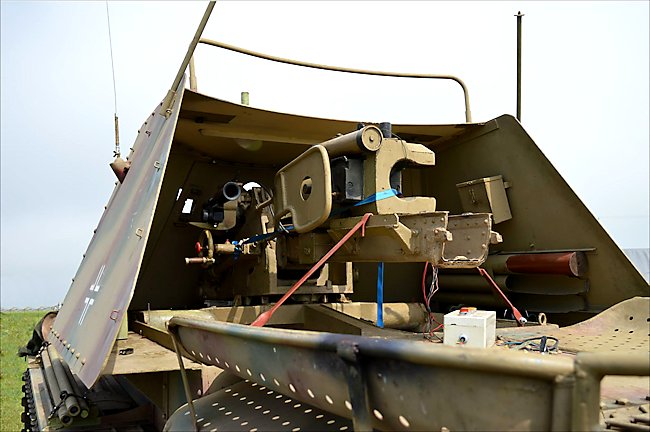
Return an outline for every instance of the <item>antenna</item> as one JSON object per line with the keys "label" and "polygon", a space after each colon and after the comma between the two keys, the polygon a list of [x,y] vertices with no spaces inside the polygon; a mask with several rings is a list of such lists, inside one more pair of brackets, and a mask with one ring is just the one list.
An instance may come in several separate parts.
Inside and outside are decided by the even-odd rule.
{"label": "antenna", "polygon": [[109,40],[110,53],[112,74],[113,85],[114,99],[114,118],[115,138],[115,142],[114,157],[119,158],[121,155],[119,140],[119,120],[117,114],[117,101],[116,82],[115,77],[114,62],[111,31],[108,1],[105,1],[107,21]]}
{"label": "antenna", "polygon": [[115,143],[114,154],[115,160],[109,164],[120,183],[123,182],[130,167],[130,161],[126,161],[121,158],[121,155],[119,139],[119,121],[117,113],[117,98],[115,74],[111,31],[108,1],[105,1],[107,21],[108,30],[111,64],[113,85],[114,101],[114,121]]}

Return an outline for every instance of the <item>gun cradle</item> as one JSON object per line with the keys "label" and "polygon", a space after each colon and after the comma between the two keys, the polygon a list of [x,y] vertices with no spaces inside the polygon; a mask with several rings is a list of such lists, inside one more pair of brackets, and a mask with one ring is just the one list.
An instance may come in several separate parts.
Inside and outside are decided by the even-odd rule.
{"label": "gun cradle", "polygon": [[[490,242],[496,240],[491,228],[491,221],[488,213],[449,216],[447,212],[434,212],[418,215],[379,215],[371,216],[366,224],[365,235],[355,234],[340,250],[331,257],[330,262],[377,262],[421,262],[428,261],[438,267],[447,268],[471,268],[481,265],[486,259]],[[314,263],[319,259],[359,221],[361,217],[351,217],[331,221],[327,233],[313,232],[287,238],[287,252],[289,260],[302,264]]]}

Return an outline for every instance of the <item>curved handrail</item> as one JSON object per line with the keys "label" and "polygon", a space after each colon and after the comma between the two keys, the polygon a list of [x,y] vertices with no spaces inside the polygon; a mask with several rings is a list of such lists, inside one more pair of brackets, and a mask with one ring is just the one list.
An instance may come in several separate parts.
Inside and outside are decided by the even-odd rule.
{"label": "curved handrail", "polygon": [[[460,85],[464,93],[465,111],[465,118],[467,123],[472,123],[469,98],[467,87],[461,79],[452,75],[428,74],[404,73],[396,72],[374,71],[370,70],[349,68],[312,63],[293,60],[261,53],[231,45],[222,42],[201,38],[198,42],[208,45],[271,61],[292,65],[317,69],[366,75],[396,77],[413,78],[440,79],[452,80]],[[190,62],[190,79],[194,86],[195,91],[196,81],[193,64]]]}

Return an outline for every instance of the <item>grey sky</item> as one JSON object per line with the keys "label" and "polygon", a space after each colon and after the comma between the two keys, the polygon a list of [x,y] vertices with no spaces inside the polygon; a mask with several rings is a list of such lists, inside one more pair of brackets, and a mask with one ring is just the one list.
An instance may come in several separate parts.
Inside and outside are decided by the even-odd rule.
{"label": "grey sky", "polygon": [[[522,123],[537,144],[622,248],[648,248],[649,80],[649,2],[380,2],[218,2],[204,36],[266,53],[320,63],[381,70],[456,74],[469,86],[474,121],[485,121],[505,113],[515,113],[515,12],[524,11],[523,100]],[[1,277],[2,307],[52,305],[62,300],[113,188],[114,178],[108,166],[113,145],[113,100],[105,2],[57,2],[1,1]],[[237,103],[240,91],[249,91],[253,107],[334,118],[415,123],[463,122],[462,95],[455,85],[403,79],[350,77],[277,65],[203,46],[197,53],[198,89]],[[110,2],[122,147],[127,152],[141,124],[166,93],[206,5],[202,2]]]}

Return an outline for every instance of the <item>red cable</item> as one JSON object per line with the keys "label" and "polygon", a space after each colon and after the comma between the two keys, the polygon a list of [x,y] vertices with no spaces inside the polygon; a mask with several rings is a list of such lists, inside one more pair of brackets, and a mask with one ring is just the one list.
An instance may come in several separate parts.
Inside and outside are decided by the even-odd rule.
{"label": "red cable", "polygon": [[294,284],[276,304],[269,310],[259,315],[251,325],[252,326],[262,327],[266,324],[275,312],[300,286],[317,270],[350,238],[357,231],[361,228],[361,236],[365,237],[365,225],[372,213],[366,213],[358,223],[329,251],[298,281]]}
{"label": "red cable", "polygon": [[427,302],[426,290],[425,283],[427,271],[429,263],[429,261],[425,262],[424,269],[422,277],[422,290],[425,307],[428,311],[430,311],[429,306]]}
{"label": "red cable", "polygon": [[510,301],[507,297],[502,291],[492,278],[487,271],[479,267],[477,269],[482,276],[486,279],[491,286],[501,297],[509,306],[512,310],[517,322],[518,326],[523,326],[527,321],[521,314],[518,310]]}

